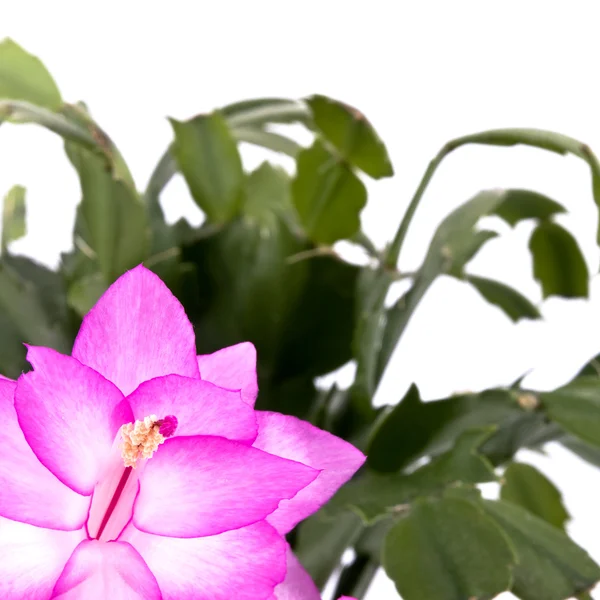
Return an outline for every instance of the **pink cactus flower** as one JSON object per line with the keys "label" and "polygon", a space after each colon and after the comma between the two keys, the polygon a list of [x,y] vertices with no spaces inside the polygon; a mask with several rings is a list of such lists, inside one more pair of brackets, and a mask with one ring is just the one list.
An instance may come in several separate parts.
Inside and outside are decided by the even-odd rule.
{"label": "pink cactus flower", "polygon": [[194,331],[180,304],[155,274],[140,266],[122,276],[104,295],[84,320],[70,357],[43,347],[28,347],[27,357],[33,369],[14,382],[0,377],[0,417],[3,446],[0,456],[0,597],[4,600],[278,600],[312,600],[318,592],[287,546],[283,536],[322,505],[363,464],[364,456],[350,444],[295,418],[253,409],[257,394],[256,353],[251,343],[239,344],[205,356],[196,357]]}

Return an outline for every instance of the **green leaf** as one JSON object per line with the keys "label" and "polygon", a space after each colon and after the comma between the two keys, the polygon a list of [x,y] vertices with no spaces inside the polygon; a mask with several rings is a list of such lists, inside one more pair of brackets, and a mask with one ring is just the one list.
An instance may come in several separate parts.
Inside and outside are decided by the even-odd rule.
{"label": "green leaf", "polygon": [[367,197],[366,189],[358,177],[343,163],[335,159],[325,148],[321,142],[316,141],[313,145],[299,154],[297,161],[297,173],[292,185],[292,196],[302,224],[308,237],[316,243],[331,244],[338,240],[350,238],[360,230],[360,212],[366,203]]}
{"label": "green leaf", "polygon": [[268,225],[246,216],[235,220],[220,230],[206,236],[184,250],[184,260],[196,264],[198,292],[190,298],[199,306],[186,306],[188,314],[194,320],[199,352],[204,353],[212,352],[224,346],[243,341],[252,341],[257,347],[259,360],[273,369],[275,359],[279,357],[279,352],[282,336],[306,281],[308,266],[306,261],[291,265],[287,263],[287,257],[305,249],[304,243],[296,238],[282,219],[274,214]]}
{"label": "green leaf", "polygon": [[268,123],[277,123],[286,124],[299,122],[309,126],[311,119],[310,111],[305,104],[299,101],[281,98],[257,98],[233,103],[221,108],[219,112],[226,118],[230,126],[235,128],[251,126],[255,127],[264,125]]}
{"label": "green leaf", "polygon": [[535,229],[530,239],[529,246],[533,259],[533,275],[541,284],[544,298],[553,295],[569,298],[588,297],[589,289],[589,273],[583,256],[576,241],[569,232],[556,223],[542,222]]}
{"label": "green leaf", "polygon": [[286,136],[260,128],[254,127],[238,127],[232,130],[232,134],[238,142],[244,142],[265,148],[295,158],[303,148],[302,146],[290,138]]}
{"label": "green leaf", "polygon": [[342,488],[325,509],[328,514],[336,514],[340,511],[351,510],[357,513],[365,523],[372,523],[384,517],[397,514],[401,514],[407,510],[407,504],[422,496],[439,495],[447,488],[458,484],[469,485],[497,480],[489,462],[477,451],[490,436],[493,429],[468,431],[459,436],[453,448],[434,458],[426,465],[409,474],[379,475],[372,472],[367,472]]}
{"label": "green leaf", "polygon": [[462,499],[446,498],[441,500],[420,500],[416,502],[409,514],[398,522],[388,534],[383,551],[383,565],[388,576],[393,579],[400,594],[406,600],[465,600],[491,598],[511,587],[511,571],[515,562],[514,554],[507,540],[497,525],[476,506]]}
{"label": "green leaf", "polygon": [[[293,316],[287,323],[283,333],[279,352],[275,362],[275,377],[314,376],[323,375],[335,370],[351,359],[352,330],[355,307],[354,291],[360,268],[330,257],[322,256],[306,261],[304,285],[296,300]],[[291,273],[297,272],[300,263],[289,267]]]}
{"label": "green leaf", "polygon": [[369,412],[372,398],[376,390],[378,382],[377,374],[378,357],[386,322],[385,302],[389,288],[393,280],[389,271],[381,268],[373,269],[365,266],[361,271],[357,281],[356,294],[356,322],[352,344],[357,366],[355,378],[352,388],[353,402],[365,412]]}
{"label": "green leaf", "polygon": [[523,508],[514,504],[505,502],[483,501],[484,510],[502,529],[509,538],[517,553],[518,561],[513,571],[514,582],[512,588],[513,593],[522,600],[563,600],[591,588],[600,578],[600,569],[586,552],[569,539],[565,533],[532,514]]}
{"label": "green leaf", "polygon": [[541,315],[536,307],[525,297],[517,291],[510,287],[499,282],[478,276],[468,275],[467,279],[488,302],[498,307],[514,322],[524,318],[531,319],[540,319]]}
{"label": "green leaf", "polygon": [[254,171],[248,175],[245,185],[245,192],[242,213],[249,218],[266,227],[276,227],[275,219],[280,218],[285,220],[291,225],[295,225],[295,211],[291,201],[290,185],[291,181],[290,177],[284,169],[272,165],[265,161]]}
{"label": "green leaf", "polygon": [[509,189],[504,192],[504,199],[496,208],[493,213],[501,218],[513,227],[519,222],[527,219],[546,220],[555,215],[566,212],[565,208],[560,204],[544,195],[536,192],[522,189]]}
{"label": "green leaf", "polygon": [[459,399],[451,399],[447,401],[423,403],[416,385],[412,384],[403,399],[389,410],[383,413],[373,427],[367,448],[368,463],[369,467],[379,472],[395,472],[404,466],[423,451],[435,433],[457,413]]}
{"label": "green leaf", "polygon": [[572,436],[563,436],[559,441],[564,446],[584,460],[597,467],[600,467],[600,447],[588,444]]}
{"label": "green leaf", "polygon": [[302,564],[309,573],[318,587],[322,588],[339,564],[344,552],[358,537],[363,529],[359,519],[355,514],[347,513],[340,515],[334,519],[324,519],[320,512],[310,517],[299,526],[297,542],[294,546],[294,551]]}
{"label": "green leaf", "polygon": [[68,157],[79,174],[82,193],[80,216],[80,226],[84,228],[88,237],[85,241],[94,252],[99,268],[107,284],[111,283],[124,272],[140,263],[147,257],[149,242],[149,230],[145,208],[136,194],[123,182],[115,179],[106,169],[101,158],[80,146],[68,141],[65,146]]}
{"label": "green leaf", "polygon": [[69,306],[75,310],[79,315],[83,316],[87,314],[108,288],[106,281],[101,273],[97,272],[82,277],[71,284],[68,289],[67,300]]}
{"label": "green leaf", "polygon": [[207,115],[201,115],[185,122],[171,120],[175,136],[173,153],[195,201],[205,213],[210,221],[216,223],[226,223],[233,219],[239,211],[242,198],[242,187],[244,177],[241,160],[236,143],[223,116],[218,113]]}
{"label": "green leaf", "polygon": [[[446,451],[454,446],[458,437],[471,428],[495,426],[498,430],[485,445],[494,442],[495,448],[497,435],[503,432],[504,424],[530,415],[520,409],[510,392],[503,390],[489,390],[476,394],[466,394],[435,401],[422,402],[414,385],[400,403],[382,413],[372,429],[367,452],[369,465],[380,472],[393,472],[408,465],[424,455],[435,454]],[[514,440],[510,439],[499,442],[497,450],[510,451],[509,456],[515,452]]]}
{"label": "green leaf", "polygon": [[587,376],[593,376],[600,377],[600,354],[593,358],[577,373],[576,377]]}
{"label": "green leaf", "polygon": [[564,529],[566,521],[570,518],[563,504],[561,493],[545,476],[532,466],[521,463],[511,463],[503,474],[503,482],[500,496],[503,500],[520,506],[559,529]]}
{"label": "green leaf", "polygon": [[62,101],[60,93],[52,77],[39,59],[29,53],[9,38],[5,38],[0,44],[0,99],[8,99],[21,100],[55,111],[61,107]]}
{"label": "green leaf", "polygon": [[25,197],[26,191],[24,187],[17,185],[10,189],[4,199],[2,218],[2,239],[1,243],[2,253],[6,252],[7,247],[10,242],[20,239],[26,234],[26,208]]}
{"label": "green leaf", "polygon": [[343,159],[347,161],[375,179],[392,176],[394,172],[385,146],[369,122],[361,112],[343,103],[321,95],[314,95],[306,100],[312,111],[315,124],[323,137],[335,147]]}
{"label": "green leaf", "polygon": [[[571,153],[587,162],[590,167],[592,175],[592,190],[596,204],[600,207],[600,163],[589,147],[576,139],[549,131],[533,129],[499,129],[469,135],[452,140],[445,145],[430,163],[413,197],[398,229],[393,241],[388,249],[385,261],[387,266],[394,268],[396,264],[410,225],[424,193],[437,169],[447,155],[464,145],[471,144],[510,146],[518,144],[522,144],[564,154]],[[600,242],[600,225],[598,231],[598,239]]]}
{"label": "green leaf", "polygon": [[487,233],[482,236],[473,230],[480,218],[493,212],[504,198],[504,190],[491,190],[481,192],[449,214],[438,227],[431,242],[425,259],[413,281],[413,286],[387,311],[387,324],[381,343],[381,349],[379,357],[378,373],[380,378],[412,315],[431,285],[439,275],[448,273],[453,274],[461,273],[465,263],[473,257],[473,253],[491,236]]}
{"label": "green leaf", "polygon": [[496,232],[488,230],[478,230],[466,233],[464,243],[459,253],[454,258],[453,263],[448,270],[448,274],[460,279],[466,278],[464,268],[468,262],[472,259],[487,242],[499,236]]}
{"label": "green leaf", "polygon": [[552,392],[544,392],[539,395],[547,416],[557,423],[570,433],[584,442],[596,446],[600,446],[600,379],[594,376],[579,378]]}
{"label": "green leaf", "polygon": [[[69,353],[71,348],[71,341],[69,335],[64,330],[64,324],[60,322],[59,316],[55,313],[54,297],[51,298],[49,289],[43,281],[38,281],[39,277],[31,278],[21,275],[18,269],[20,262],[10,266],[5,259],[0,265],[0,302],[1,312],[8,316],[21,337],[21,342],[54,348],[59,351]],[[51,273],[40,266],[35,265],[36,269],[47,271],[48,277],[52,277]],[[59,284],[55,284],[58,290]]]}

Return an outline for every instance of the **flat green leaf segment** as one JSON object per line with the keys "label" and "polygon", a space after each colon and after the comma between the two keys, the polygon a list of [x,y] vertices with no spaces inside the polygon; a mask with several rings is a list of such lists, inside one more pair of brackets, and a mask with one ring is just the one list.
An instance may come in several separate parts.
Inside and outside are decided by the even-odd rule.
{"label": "flat green leaf segment", "polygon": [[232,219],[240,209],[243,173],[241,160],[236,143],[223,116],[215,113],[210,115],[201,115],[187,122],[171,121],[175,136],[173,153],[190,189],[191,194],[198,205],[206,214],[208,218],[216,223],[223,223]]}
{"label": "flat green leaf segment", "polygon": [[547,413],[550,418],[561,425],[564,429],[583,442],[600,448],[600,379],[593,377],[581,377],[555,391],[540,394],[540,398]]}
{"label": "flat green leaf segment", "polygon": [[398,522],[389,532],[383,548],[383,565],[389,577],[393,579],[399,592],[405,600],[463,600],[491,598],[510,588],[512,579],[511,570],[516,561],[513,549],[498,525],[476,505],[458,498],[444,498],[437,500],[418,500],[411,509],[409,514]]}
{"label": "flat green leaf segment", "polygon": [[523,220],[534,219],[541,221],[550,219],[552,216],[566,212],[565,208],[557,202],[541,194],[529,190],[519,189],[509,189],[504,192],[504,199],[496,208],[493,213],[501,218],[510,225],[514,226]]}
{"label": "flat green leaf segment", "polygon": [[25,196],[26,192],[24,187],[18,185],[11,188],[4,198],[2,210],[2,229],[1,248],[3,253],[7,251],[8,244],[21,238],[26,234],[26,209]]}
{"label": "flat green leaf segment", "polygon": [[358,514],[367,522],[372,522],[380,518],[401,513],[407,509],[406,504],[414,501],[417,497],[427,495],[439,495],[447,488],[454,485],[469,485],[497,480],[489,462],[477,450],[491,434],[491,430],[472,430],[460,435],[452,449],[436,457],[428,464],[409,474],[380,475],[368,472],[349,484],[335,496],[326,509],[331,515],[344,510],[352,510]]}
{"label": "flat green leaf segment", "polygon": [[563,504],[560,492],[545,476],[532,466],[521,463],[511,463],[505,471],[502,478],[503,482],[501,489],[501,499],[520,506],[559,529],[563,529],[569,516]]}
{"label": "flat green leaf segment", "polygon": [[59,91],[52,77],[38,58],[30,54],[9,38],[5,38],[0,44],[0,119],[10,115],[10,110],[4,115],[1,101],[5,99],[22,100],[48,109],[55,112],[61,107],[62,101]]}
{"label": "flat green leaf segment", "polygon": [[469,275],[466,278],[481,295],[485,300],[501,309],[514,323],[524,318],[531,319],[540,319],[541,315],[538,309],[524,296],[509,286],[487,278]]}
{"label": "flat green leaf segment", "polygon": [[594,563],[587,553],[573,542],[561,531],[517,505],[505,502],[482,501],[485,511],[502,529],[508,537],[517,555],[517,563],[513,571],[513,579],[512,592],[522,600],[564,600],[591,588],[600,577],[600,567]]}
{"label": "flat green leaf segment", "polygon": [[121,181],[117,181],[106,169],[102,159],[85,149],[71,142],[67,142],[66,151],[80,178],[82,197],[80,212],[80,226],[83,230],[83,238],[93,253],[93,257],[106,284],[110,283],[125,271],[132,268],[144,260],[148,249],[148,229],[146,213],[141,202],[135,193]]}
{"label": "flat green leaf segment", "polygon": [[529,246],[533,259],[533,271],[535,279],[540,282],[544,297],[555,295],[568,298],[587,297],[589,292],[589,275],[586,263],[577,243],[573,237],[566,229],[555,223],[542,222],[534,231],[530,239]]}
{"label": "flat green leaf segment", "polygon": [[292,197],[302,225],[310,239],[316,243],[331,244],[338,240],[352,237],[360,228],[359,214],[367,202],[367,194],[364,185],[348,166],[330,153],[320,141],[316,141],[312,147],[301,152],[298,157],[297,166],[297,174],[292,185]]}
{"label": "flat green leaf segment", "polygon": [[375,179],[392,176],[394,172],[385,146],[373,128],[361,112],[341,102],[319,95],[315,95],[306,100],[312,111],[315,125],[324,138],[335,147],[341,157],[346,161]]}

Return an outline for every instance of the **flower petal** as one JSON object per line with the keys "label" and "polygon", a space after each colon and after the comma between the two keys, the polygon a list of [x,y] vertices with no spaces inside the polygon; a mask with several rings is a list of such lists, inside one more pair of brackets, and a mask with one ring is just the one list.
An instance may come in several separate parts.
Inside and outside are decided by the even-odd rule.
{"label": "flower petal", "polygon": [[64,532],[41,528],[0,518],[0,599],[5,600],[48,600],[51,596],[52,590],[72,552],[85,537],[84,530]]}
{"label": "flower petal", "polygon": [[300,563],[288,545],[287,550],[287,573],[284,581],[275,588],[275,592],[272,600],[321,600],[321,596],[319,591],[312,579]]}
{"label": "flower petal", "polygon": [[81,362],[96,370],[116,385],[127,396],[142,382],[162,375],[175,374],[198,378],[199,374],[195,351],[195,337],[193,328],[179,302],[160,279],[146,268],[140,265],[122,276],[109,288],[85,318],[75,342],[72,355]]}
{"label": "flower petal", "polygon": [[245,342],[233,346],[227,347],[208,355],[201,355],[197,357],[201,379],[209,381],[221,387],[237,390],[241,390],[242,398],[249,406],[254,406],[258,393],[258,388],[256,368],[256,350],[253,344],[249,342]]}
{"label": "flower petal", "polygon": [[123,424],[133,420],[132,411],[119,390],[98,373],[74,359],[47,348],[29,346],[27,358],[35,370],[19,377],[15,395],[15,407],[21,428],[28,443],[42,464],[48,468],[58,479],[80,494],[87,495],[92,493],[105,459],[109,453],[119,427]]}
{"label": "flower petal", "polygon": [[134,509],[133,524],[145,532],[168,536],[188,538],[213,535],[245,526],[263,519],[275,510],[282,499],[290,498],[315,479],[319,472],[304,465],[274,456],[238,442],[210,436],[180,437],[168,440],[148,462],[140,477],[140,490]]}
{"label": "flower petal", "polygon": [[130,525],[121,536],[122,540],[130,542],[142,556],[156,577],[164,600],[264,600],[272,596],[274,587],[285,577],[285,542],[271,526],[262,521],[249,526],[208,537],[185,539],[163,537],[144,533]]}
{"label": "flower petal", "polygon": [[349,480],[365,461],[365,456],[353,446],[345,441],[306,422],[293,417],[276,413],[256,411],[260,430],[253,446],[266,452],[308,465],[321,471],[317,479],[290,500],[283,500],[276,511],[266,519],[283,535],[327,502],[344,483]]}
{"label": "flower petal", "polygon": [[243,402],[238,391],[226,390],[209,382],[175,375],[171,375],[151,380],[140,385],[128,398],[136,419],[142,420],[146,416],[155,414],[159,419],[169,415],[175,415],[178,423],[175,436],[214,435],[249,442],[255,441],[257,431],[257,424],[253,409]]}
{"label": "flower petal", "polygon": [[40,463],[28,444],[19,425],[13,402],[16,383],[5,380],[0,380],[0,423],[2,423],[2,452],[0,452],[0,516],[38,526],[54,529],[71,530],[80,529],[87,518],[90,502],[89,498],[78,494],[63,484],[45,467]]}
{"label": "flower petal", "polygon": [[54,589],[52,599],[71,600],[161,600],[161,593],[153,574],[137,551],[129,543],[117,542],[104,543],[93,540],[84,540],[75,550],[66,565]]}

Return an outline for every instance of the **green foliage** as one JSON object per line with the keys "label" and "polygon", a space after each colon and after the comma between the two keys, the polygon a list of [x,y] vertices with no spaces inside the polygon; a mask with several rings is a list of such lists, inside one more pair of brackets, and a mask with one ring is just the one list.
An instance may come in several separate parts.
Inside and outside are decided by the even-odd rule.
{"label": "green foliage", "polygon": [[502,500],[521,506],[530,512],[558,528],[563,529],[569,516],[563,505],[560,492],[545,476],[532,466],[521,463],[511,463],[503,474],[503,482],[500,496]]}
{"label": "green foliage", "polygon": [[[389,360],[419,304],[439,276],[452,276],[475,288],[482,300],[499,308],[513,321],[541,318],[541,310],[516,290],[490,277],[469,274],[469,262],[497,233],[480,227],[480,219],[495,215],[511,226],[534,219],[529,249],[543,296],[587,297],[589,273],[577,241],[553,219],[566,209],[555,201],[530,189],[484,190],[441,219],[422,264],[410,274],[396,268],[412,220],[432,177],[448,154],[467,144],[510,146],[519,144],[580,158],[591,168],[593,200],[600,206],[600,162],[585,144],[564,135],[532,129],[503,129],[468,135],[448,142],[431,161],[390,244],[379,250],[361,230],[361,213],[367,202],[364,175],[376,180],[394,175],[391,160],[381,139],[361,111],[319,94],[306,99],[260,98],[238,102],[185,121],[171,121],[174,136],[141,194],[122,155],[83,104],[66,102],[43,64],[10,40],[0,43],[0,120],[36,124],[61,136],[82,188],[71,248],[54,271],[13,253],[13,242],[25,234],[25,189],[16,185],[4,199],[0,264],[0,373],[16,379],[25,367],[23,342],[49,346],[68,353],[82,317],[115,279],[141,261],[156,272],[182,301],[197,333],[198,353],[206,353],[240,341],[251,340],[258,350],[259,408],[298,415],[362,448],[369,455],[365,467],[322,508],[290,534],[289,542],[320,588],[338,571],[337,594],[362,598],[378,568],[383,565],[405,600],[466,600],[490,598],[508,589],[523,600],[561,600],[586,593],[600,578],[600,568],[563,531],[567,515],[558,490],[540,473],[514,458],[521,448],[539,449],[556,440],[592,464],[600,467],[600,367],[595,358],[567,385],[549,393],[523,389],[521,383],[424,402],[414,384],[396,405],[374,408],[373,399]],[[166,223],[161,203],[161,192],[178,171],[206,219],[200,227]],[[242,142],[292,158],[296,167],[289,171],[268,162],[248,173],[238,151]],[[317,379],[353,360],[357,376],[347,389],[324,389]],[[370,263],[362,267],[347,262],[332,245],[341,240],[363,247]],[[477,486],[500,479],[500,501],[482,500]],[[306,149],[289,135],[287,124],[304,127],[314,138]],[[402,279],[407,291],[390,306],[389,288]],[[354,548],[355,558],[340,570],[343,553]]]}

